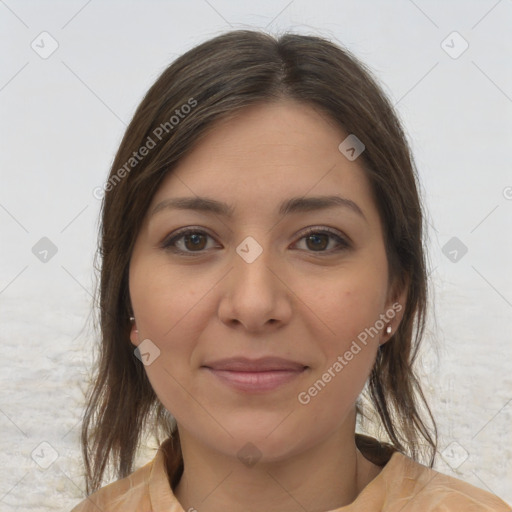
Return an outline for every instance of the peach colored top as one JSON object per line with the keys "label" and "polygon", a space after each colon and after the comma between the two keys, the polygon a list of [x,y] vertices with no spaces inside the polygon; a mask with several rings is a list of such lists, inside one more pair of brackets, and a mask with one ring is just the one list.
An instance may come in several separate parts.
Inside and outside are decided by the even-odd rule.
{"label": "peach colored top", "polygon": [[[478,512],[512,512],[512,507],[494,495],[458,479],[445,475],[416,462],[395,450],[378,475],[366,486],[352,503],[330,512],[447,512],[451,511]],[[100,489],[78,504],[71,512],[185,512],[173,493],[166,470],[165,451],[171,439],[167,439],[161,445],[154,459],[125,478],[112,483]]]}

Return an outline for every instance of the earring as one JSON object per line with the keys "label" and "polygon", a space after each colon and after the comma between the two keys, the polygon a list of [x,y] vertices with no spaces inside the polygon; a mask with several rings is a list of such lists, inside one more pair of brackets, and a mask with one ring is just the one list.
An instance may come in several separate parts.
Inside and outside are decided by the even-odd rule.
{"label": "earring", "polygon": [[[135,321],[135,317],[131,316],[130,319],[131,322],[133,323]],[[137,333],[139,332],[138,329],[135,329],[135,333],[139,334]]]}
{"label": "earring", "polygon": [[392,330],[391,324],[390,326],[389,324],[386,328],[385,332],[387,333],[385,334],[389,334],[387,335],[391,334]]}

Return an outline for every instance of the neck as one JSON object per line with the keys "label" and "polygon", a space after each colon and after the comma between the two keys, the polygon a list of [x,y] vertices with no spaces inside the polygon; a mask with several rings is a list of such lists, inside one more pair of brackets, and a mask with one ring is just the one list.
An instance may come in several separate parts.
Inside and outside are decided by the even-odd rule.
{"label": "neck", "polygon": [[184,471],[174,493],[184,510],[199,510],[203,512],[224,512],[228,510],[237,510],[244,504],[267,511],[292,512],[300,509],[320,512],[335,509],[352,503],[364,487],[378,474],[381,469],[364,458],[355,445],[354,429],[345,427],[308,449],[276,462],[260,462],[249,468],[236,458],[222,454],[198,443],[185,432],[179,432],[184,460]]}

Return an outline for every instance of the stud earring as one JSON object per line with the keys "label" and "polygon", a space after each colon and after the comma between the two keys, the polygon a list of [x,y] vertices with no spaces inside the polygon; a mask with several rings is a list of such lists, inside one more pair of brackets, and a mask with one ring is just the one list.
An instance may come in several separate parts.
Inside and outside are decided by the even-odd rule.
{"label": "stud earring", "polygon": [[389,334],[387,335],[391,334],[392,330],[392,328],[389,324],[386,328],[385,332],[387,333],[385,334]]}
{"label": "stud earring", "polygon": [[[133,323],[135,321],[135,317],[131,316],[130,319],[131,322]],[[139,331],[137,330],[139,329],[135,329],[135,333],[138,334]]]}

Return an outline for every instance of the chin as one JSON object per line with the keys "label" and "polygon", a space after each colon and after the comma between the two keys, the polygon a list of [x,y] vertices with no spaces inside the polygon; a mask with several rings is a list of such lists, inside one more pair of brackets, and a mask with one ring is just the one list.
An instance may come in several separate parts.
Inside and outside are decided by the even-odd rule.
{"label": "chin", "polygon": [[260,463],[274,463],[283,461],[315,445],[317,441],[310,436],[315,434],[310,432],[307,437],[303,437],[306,432],[298,425],[287,425],[284,429],[281,423],[283,418],[281,417],[278,421],[273,423],[271,426],[267,425],[261,428],[255,428],[254,425],[247,425],[246,428],[239,428],[230,431],[233,436],[227,448],[229,455],[234,456],[243,461],[244,457],[257,458]]}

